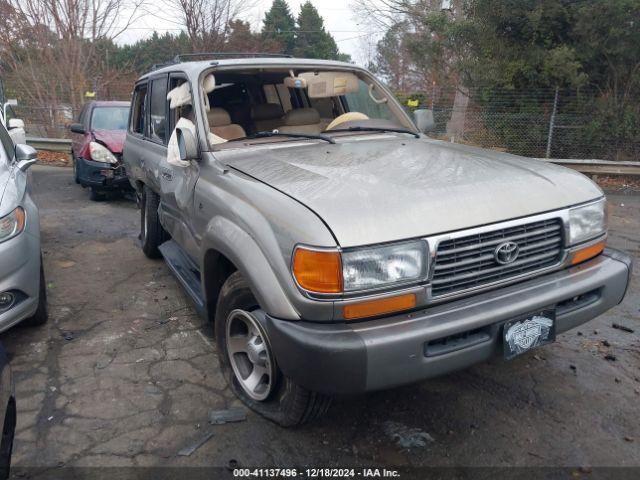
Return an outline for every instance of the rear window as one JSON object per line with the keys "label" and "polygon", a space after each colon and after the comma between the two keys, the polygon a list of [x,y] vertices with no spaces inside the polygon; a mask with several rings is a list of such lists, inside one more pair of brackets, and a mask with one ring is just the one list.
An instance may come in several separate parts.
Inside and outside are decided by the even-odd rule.
{"label": "rear window", "polygon": [[91,129],[96,130],[126,130],[129,111],[129,107],[95,107],[92,113],[91,124]]}

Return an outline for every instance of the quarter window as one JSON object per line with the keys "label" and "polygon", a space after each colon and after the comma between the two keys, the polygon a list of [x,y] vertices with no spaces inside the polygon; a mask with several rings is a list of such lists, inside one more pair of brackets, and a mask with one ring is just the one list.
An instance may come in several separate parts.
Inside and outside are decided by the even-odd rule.
{"label": "quarter window", "polygon": [[161,143],[165,143],[167,126],[166,117],[167,77],[163,77],[152,81],[152,88],[150,100],[150,136],[151,140]]}
{"label": "quarter window", "polygon": [[142,84],[137,86],[134,93],[134,97],[132,105],[132,110],[130,130],[133,133],[141,135],[145,135],[146,117],[146,106],[147,84]]}

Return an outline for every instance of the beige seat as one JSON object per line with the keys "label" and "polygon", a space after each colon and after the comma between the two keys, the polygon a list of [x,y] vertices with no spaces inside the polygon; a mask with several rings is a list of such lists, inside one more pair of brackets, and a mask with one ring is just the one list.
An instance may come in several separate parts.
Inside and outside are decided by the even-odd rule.
{"label": "beige seat", "polygon": [[283,121],[284,112],[280,104],[273,103],[265,103],[261,104],[252,105],[251,112],[251,118],[256,131],[271,131],[282,125]]}
{"label": "beige seat", "polygon": [[284,118],[284,125],[279,127],[278,130],[283,133],[297,133],[318,134],[322,131],[320,115],[316,109],[312,108],[301,108],[288,111]]}
{"label": "beige seat", "polygon": [[227,111],[221,108],[211,108],[207,115],[210,129],[213,134],[224,139],[229,140],[245,137],[246,135],[245,131],[240,125],[231,123],[230,117]]}

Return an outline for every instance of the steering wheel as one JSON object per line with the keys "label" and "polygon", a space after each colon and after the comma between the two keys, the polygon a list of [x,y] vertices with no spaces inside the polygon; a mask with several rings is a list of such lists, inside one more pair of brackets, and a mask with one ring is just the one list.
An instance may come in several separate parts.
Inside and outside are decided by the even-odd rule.
{"label": "steering wheel", "polygon": [[345,122],[361,120],[368,120],[369,118],[368,116],[362,113],[358,112],[348,112],[337,117],[327,126],[325,130],[330,130]]}

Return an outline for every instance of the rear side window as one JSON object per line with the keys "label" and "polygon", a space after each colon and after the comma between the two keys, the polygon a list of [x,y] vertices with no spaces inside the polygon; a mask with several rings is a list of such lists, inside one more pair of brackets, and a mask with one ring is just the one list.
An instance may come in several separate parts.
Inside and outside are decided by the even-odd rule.
{"label": "rear side window", "polygon": [[150,137],[153,141],[164,144],[166,139],[167,121],[166,123],[167,85],[167,77],[163,77],[158,79],[153,80],[151,86],[150,109]]}
{"label": "rear side window", "polygon": [[145,135],[146,117],[146,109],[147,84],[141,84],[136,87],[131,108],[132,109],[130,129],[131,132],[141,135]]}

